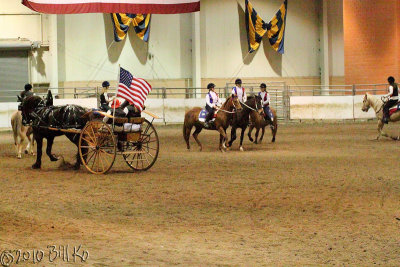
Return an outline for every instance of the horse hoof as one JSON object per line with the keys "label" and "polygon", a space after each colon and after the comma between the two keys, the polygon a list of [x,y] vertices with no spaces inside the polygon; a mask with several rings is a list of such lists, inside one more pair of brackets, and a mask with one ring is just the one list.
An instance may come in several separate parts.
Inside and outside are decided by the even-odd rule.
{"label": "horse hoof", "polygon": [[273,144],[275,142],[275,138],[273,138],[272,140]]}
{"label": "horse hoof", "polygon": [[53,155],[50,157],[50,160],[54,162],[54,161],[58,161],[59,159],[59,158]]}
{"label": "horse hoof", "polygon": [[19,155],[18,154],[17,159],[21,159],[22,157],[23,156]]}
{"label": "horse hoof", "polygon": [[27,154],[29,153],[28,150],[25,150],[24,153]]}
{"label": "horse hoof", "polygon": [[242,151],[244,151],[243,147],[240,147],[240,151],[244,152]]}
{"label": "horse hoof", "polygon": [[74,170],[79,170],[80,168],[80,164],[75,164],[73,167]]}
{"label": "horse hoof", "polygon": [[41,165],[40,164],[36,164],[36,163],[32,165],[32,169],[40,169],[41,167]]}

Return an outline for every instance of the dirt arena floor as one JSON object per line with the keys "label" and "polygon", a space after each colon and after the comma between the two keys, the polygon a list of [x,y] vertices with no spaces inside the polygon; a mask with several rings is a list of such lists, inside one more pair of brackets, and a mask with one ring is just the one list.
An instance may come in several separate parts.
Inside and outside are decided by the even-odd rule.
{"label": "dirt arena floor", "polygon": [[[308,265],[368,266],[373,265],[400,266],[400,142],[388,140],[369,141],[376,136],[375,122],[362,123],[292,124],[279,126],[276,144],[270,144],[270,131],[260,146],[245,140],[245,152],[239,152],[237,141],[232,151],[223,154],[217,150],[219,137],[216,132],[201,132],[200,139],[204,145],[204,151],[199,153],[192,138],[192,151],[188,152],[183,140],[181,126],[158,126],[161,149],[158,160],[152,169],[144,173],[132,173],[120,157],[109,174],[100,176],[90,174],[83,168],[79,171],[60,168],[60,162],[51,162],[45,155],[41,171],[29,169],[34,160],[32,156],[16,159],[10,133],[0,133],[0,250],[19,250],[32,253],[29,260],[15,264],[17,251],[10,252],[14,257],[14,266],[25,266],[32,263],[33,250],[43,251],[44,257],[37,266],[48,266],[56,254],[48,246],[68,246],[67,259],[59,253],[52,266],[74,266],[81,262],[79,257],[72,258],[73,248],[82,245],[77,255],[88,256],[85,266],[182,265],[213,266]],[[72,163],[76,149],[63,137],[56,139],[53,152]],[[398,135],[398,128],[391,126],[391,131]]]}

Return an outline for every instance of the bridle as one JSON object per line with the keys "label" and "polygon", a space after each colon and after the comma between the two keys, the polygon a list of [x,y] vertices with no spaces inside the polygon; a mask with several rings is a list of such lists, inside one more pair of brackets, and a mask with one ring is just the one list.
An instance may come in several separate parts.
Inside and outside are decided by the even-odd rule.
{"label": "bridle", "polygon": [[[259,112],[258,111],[260,109],[262,109],[258,107],[258,105],[257,96],[254,96],[255,105],[255,109],[251,107],[244,103],[240,103],[243,105],[253,111]],[[262,111],[258,113],[260,113],[261,115]]]}
{"label": "bridle", "polygon": [[29,120],[26,120],[27,125],[33,121],[33,119],[37,119],[41,122],[44,122],[39,115],[34,111],[39,110],[40,110],[46,107],[45,103],[43,99],[40,99],[40,102],[38,104],[32,111],[28,112],[27,113],[24,109],[23,114]]}
{"label": "bridle", "polygon": [[233,107],[235,111],[228,111],[223,109],[217,108],[217,111],[221,111],[226,113],[233,114],[237,113],[237,107],[236,107],[234,102],[233,101],[233,97],[232,99],[231,97],[230,102],[232,102]]}

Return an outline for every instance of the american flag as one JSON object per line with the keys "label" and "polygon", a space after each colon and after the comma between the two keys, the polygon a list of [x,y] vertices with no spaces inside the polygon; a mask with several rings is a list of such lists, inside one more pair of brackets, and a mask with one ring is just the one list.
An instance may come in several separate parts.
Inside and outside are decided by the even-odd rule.
{"label": "american flag", "polygon": [[149,93],[152,89],[151,85],[143,79],[134,77],[130,72],[120,67],[120,79],[117,93],[117,97],[120,97],[128,101],[132,106],[132,104],[136,107],[141,111],[142,111],[144,107],[144,103]]}

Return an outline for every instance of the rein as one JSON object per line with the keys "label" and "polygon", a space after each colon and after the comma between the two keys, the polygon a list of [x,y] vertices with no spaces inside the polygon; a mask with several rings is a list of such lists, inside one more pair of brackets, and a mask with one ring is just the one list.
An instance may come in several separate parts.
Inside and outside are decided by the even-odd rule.
{"label": "rein", "polygon": [[222,111],[223,112],[233,114],[238,112],[235,112],[231,111],[233,112],[222,109],[217,108],[217,111]]}
{"label": "rein", "polygon": [[[250,109],[250,110],[257,111],[257,110],[251,107],[244,103],[240,103],[243,105]],[[256,104],[257,106],[257,103]]]}
{"label": "rein", "polygon": [[[226,113],[233,114],[237,113],[237,111],[229,111],[219,108],[217,108],[217,111],[221,111]],[[229,101],[231,101],[234,109],[236,110],[236,108],[234,104],[232,99]]]}

